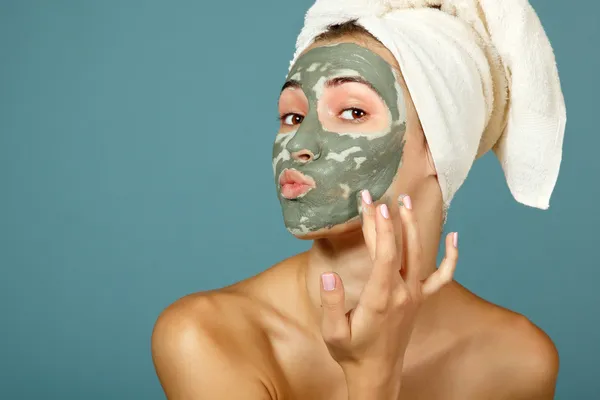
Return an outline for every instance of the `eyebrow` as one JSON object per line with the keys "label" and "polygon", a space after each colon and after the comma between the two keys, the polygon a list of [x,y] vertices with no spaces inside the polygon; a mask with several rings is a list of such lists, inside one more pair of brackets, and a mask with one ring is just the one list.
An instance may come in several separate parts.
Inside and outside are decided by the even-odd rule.
{"label": "eyebrow", "polygon": [[336,87],[349,82],[359,83],[364,85],[368,87],[375,92],[378,93],[374,86],[368,81],[361,77],[355,76],[344,76],[340,77],[336,77],[331,79],[326,82],[325,87]]}
{"label": "eyebrow", "polygon": [[[354,76],[343,76],[339,77],[336,77],[328,80],[325,84],[326,87],[336,87],[341,85],[347,83],[353,82],[362,84],[368,87],[373,91],[378,92],[373,85],[362,77]],[[281,89],[281,92],[288,88],[301,88],[302,86],[300,82],[295,80],[287,80]]]}
{"label": "eyebrow", "polygon": [[301,88],[301,85],[299,81],[293,80],[289,80],[285,82],[281,89],[281,92],[288,88]]}

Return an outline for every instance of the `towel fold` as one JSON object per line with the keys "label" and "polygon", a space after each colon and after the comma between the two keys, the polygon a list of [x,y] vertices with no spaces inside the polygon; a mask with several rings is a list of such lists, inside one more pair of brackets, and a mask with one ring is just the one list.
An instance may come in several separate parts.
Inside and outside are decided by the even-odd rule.
{"label": "towel fold", "polygon": [[553,50],[536,13],[527,0],[318,0],[306,13],[304,26],[297,40],[295,54],[290,66],[312,42],[331,25],[354,21],[375,36],[396,58],[421,122],[437,172],[446,211],[454,195],[466,178],[475,160],[491,149],[500,161],[511,193],[519,203],[546,210],[559,173],[566,120],[566,112]]}

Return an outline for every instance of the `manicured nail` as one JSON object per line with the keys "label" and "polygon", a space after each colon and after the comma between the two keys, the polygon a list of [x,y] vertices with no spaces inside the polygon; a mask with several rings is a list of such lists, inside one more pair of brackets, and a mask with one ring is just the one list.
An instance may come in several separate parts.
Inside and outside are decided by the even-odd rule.
{"label": "manicured nail", "polygon": [[384,218],[389,219],[389,212],[388,208],[386,204],[381,204],[379,207],[381,213]]}
{"label": "manicured nail", "polygon": [[404,198],[407,196],[404,194],[400,194],[398,197],[397,201],[399,206],[401,207],[405,206],[404,202]]}
{"label": "manicured nail", "polygon": [[453,244],[456,249],[458,246],[458,232],[454,232],[453,235]]}
{"label": "manicured nail", "polygon": [[326,273],[321,275],[323,286],[325,291],[331,291],[335,289],[335,276],[330,273]]}
{"label": "manicured nail", "polygon": [[409,195],[405,195],[402,197],[402,201],[405,207],[410,210],[411,208],[412,210],[412,204],[411,199]]}
{"label": "manicured nail", "polygon": [[361,215],[363,210],[362,209],[362,196],[360,191],[356,193],[356,199],[358,214]]}
{"label": "manicured nail", "polygon": [[370,205],[372,203],[372,199],[370,194],[368,190],[364,189],[361,193],[362,198],[365,203],[366,204]]}

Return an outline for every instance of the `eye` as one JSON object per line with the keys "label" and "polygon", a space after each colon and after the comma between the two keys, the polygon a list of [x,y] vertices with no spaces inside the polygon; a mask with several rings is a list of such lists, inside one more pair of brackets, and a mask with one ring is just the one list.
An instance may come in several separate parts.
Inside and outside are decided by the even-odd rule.
{"label": "eye", "polygon": [[294,113],[289,113],[280,117],[280,119],[284,125],[288,125],[291,126],[300,124],[303,120],[304,117],[302,115]]}
{"label": "eye", "polygon": [[342,111],[340,115],[341,118],[345,120],[354,121],[360,121],[364,119],[366,117],[367,113],[364,111],[360,109],[356,108],[350,108]]}

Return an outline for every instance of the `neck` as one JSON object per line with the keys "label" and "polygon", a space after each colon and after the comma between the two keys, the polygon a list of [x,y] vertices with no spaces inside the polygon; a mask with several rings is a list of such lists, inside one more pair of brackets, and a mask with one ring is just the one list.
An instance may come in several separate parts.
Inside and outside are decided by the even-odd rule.
{"label": "neck", "polygon": [[[321,316],[320,283],[320,274],[327,272],[336,272],[342,280],[344,288],[346,313],[356,307],[362,290],[371,273],[372,265],[360,226],[357,229],[339,236],[316,239],[307,254],[304,275],[310,308],[315,321],[320,321]],[[415,190],[408,193],[411,197],[413,208],[418,224],[423,253],[422,280],[426,279],[436,268],[436,262],[441,233],[442,215],[442,205],[438,182],[432,176],[432,182],[426,182]]]}

